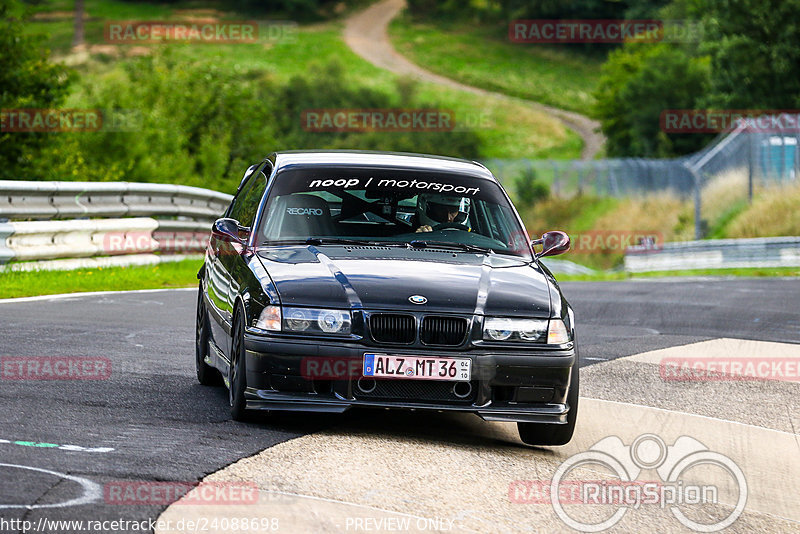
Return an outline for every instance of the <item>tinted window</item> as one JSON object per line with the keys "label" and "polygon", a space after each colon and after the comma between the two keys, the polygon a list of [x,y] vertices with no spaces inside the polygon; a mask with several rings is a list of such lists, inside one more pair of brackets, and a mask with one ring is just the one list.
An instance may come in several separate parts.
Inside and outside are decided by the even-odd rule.
{"label": "tinted window", "polygon": [[243,226],[248,227],[252,226],[261,200],[266,189],[266,177],[260,172],[255,172],[248,180],[235,198],[231,209],[228,216],[238,221]]}
{"label": "tinted window", "polygon": [[496,252],[528,257],[530,253],[523,230],[512,208],[499,186],[492,181],[468,176],[416,171],[374,171],[333,169],[323,170],[286,170],[277,176],[268,200],[266,215],[259,231],[260,244],[277,244],[317,237],[341,238],[371,241],[409,242],[413,240],[446,241],[488,248]]}

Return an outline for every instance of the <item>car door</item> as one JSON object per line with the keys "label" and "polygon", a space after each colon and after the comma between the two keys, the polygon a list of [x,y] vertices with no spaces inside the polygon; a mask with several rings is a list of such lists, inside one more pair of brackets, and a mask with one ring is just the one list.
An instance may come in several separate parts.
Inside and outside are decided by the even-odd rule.
{"label": "car door", "polygon": [[[219,246],[217,268],[220,279],[224,281],[225,293],[222,302],[221,316],[225,327],[225,331],[229,336],[232,327],[235,299],[239,292],[241,281],[236,279],[233,273],[242,272],[242,268],[246,268],[246,261],[242,254],[243,249],[241,245],[235,243],[221,242]],[[255,221],[256,215],[267,186],[267,179],[262,169],[259,169],[248,178],[236,196],[228,212],[226,217],[236,220],[242,229],[240,235],[243,239],[248,237]],[[230,343],[226,343],[222,348],[227,355]]]}

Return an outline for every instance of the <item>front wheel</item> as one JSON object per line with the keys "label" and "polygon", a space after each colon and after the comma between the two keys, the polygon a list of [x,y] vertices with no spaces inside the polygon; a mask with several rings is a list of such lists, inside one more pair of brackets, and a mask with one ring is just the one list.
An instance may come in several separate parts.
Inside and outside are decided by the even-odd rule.
{"label": "front wheel", "polygon": [[578,412],[579,390],[579,370],[577,360],[572,368],[567,403],[569,407],[566,424],[529,423],[521,422],[517,423],[520,437],[523,442],[529,445],[550,446],[565,445],[572,439]]}
{"label": "front wheel", "polygon": [[229,374],[229,399],[232,419],[236,421],[241,421],[245,420],[246,408],[245,391],[246,387],[246,363],[244,345],[244,321],[242,317],[243,312],[235,313],[234,326],[232,332],[232,337],[231,360]]}
{"label": "front wheel", "polygon": [[198,291],[198,295],[196,319],[196,375],[199,383],[205,386],[217,386],[221,384],[221,378],[219,372],[214,368],[206,363],[205,359],[208,354],[209,332],[208,316],[205,307],[203,297],[203,289],[201,284]]}

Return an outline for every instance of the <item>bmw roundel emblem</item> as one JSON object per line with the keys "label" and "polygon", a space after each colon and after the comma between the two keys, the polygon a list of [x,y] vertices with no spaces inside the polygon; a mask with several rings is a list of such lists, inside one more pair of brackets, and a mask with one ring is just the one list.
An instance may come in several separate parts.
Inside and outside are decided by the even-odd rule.
{"label": "bmw roundel emblem", "polygon": [[408,300],[412,303],[415,304],[420,304],[418,305],[424,304],[427,302],[427,298],[421,295],[411,295]]}

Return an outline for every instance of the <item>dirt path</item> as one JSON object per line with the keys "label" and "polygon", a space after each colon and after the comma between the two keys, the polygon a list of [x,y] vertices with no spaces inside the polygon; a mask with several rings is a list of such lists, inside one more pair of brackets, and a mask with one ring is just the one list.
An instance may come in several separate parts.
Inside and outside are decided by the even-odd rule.
{"label": "dirt path", "polygon": [[351,16],[346,22],[344,33],[345,42],[355,53],[377,66],[398,74],[411,76],[420,80],[439,84],[452,88],[480,95],[487,95],[519,101],[551,115],[581,136],[584,143],[581,158],[585,160],[592,159],[602,147],[605,140],[601,133],[597,133],[600,124],[580,114],[513,97],[463,84],[431,72],[411,62],[395,50],[388,37],[388,24],[405,7],[405,0],[383,0]]}

